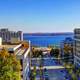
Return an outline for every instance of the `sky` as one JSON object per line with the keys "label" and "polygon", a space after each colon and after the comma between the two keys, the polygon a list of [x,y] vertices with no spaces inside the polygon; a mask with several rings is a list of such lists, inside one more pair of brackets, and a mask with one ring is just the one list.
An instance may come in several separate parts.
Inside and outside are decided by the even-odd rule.
{"label": "sky", "polygon": [[74,28],[80,27],[80,0],[0,0],[0,28],[9,28],[11,30],[22,30],[22,31],[27,33],[42,32],[73,32]]}

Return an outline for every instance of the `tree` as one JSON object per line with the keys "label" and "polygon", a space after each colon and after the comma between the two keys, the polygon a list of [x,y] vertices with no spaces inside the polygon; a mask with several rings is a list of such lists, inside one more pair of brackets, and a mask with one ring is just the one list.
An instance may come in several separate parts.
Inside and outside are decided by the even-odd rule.
{"label": "tree", "polygon": [[19,61],[16,60],[16,56],[13,54],[9,54],[7,50],[8,49],[3,48],[0,52],[0,80],[21,80],[20,73],[20,69],[21,67]]}
{"label": "tree", "polygon": [[74,58],[73,51],[73,46],[72,48],[73,44],[72,43],[74,42],[70,42],[73,40],[68,39],[70,40],[69,43],[65,43],[64,46],[63,51],[64,49],[64,56],[65,62],[68,62],[66,63],[71,62],[73,63],[74,62],[73,59]]}
{"label": "tree", "polygon": [[69,54],[70,56],[69,52],[71,51],[69,45],[65,44],[64,47],[63,51],[64,49],[64,62],[68,63],[69,61]]}
{"label": "tree", "polygon": [[33,80],[36,80],[36,66],[34,66],[33,73]]}
{"label": "tree", "polygon": [[54,56],[54,49],[52,48],[50,52],[50,55],[53,56]]}
{"label": "tree", "polygon": [[39,57],[41,54],[41,57],[43,57],[43,53],[41,49],[39,52]]}
{"label": "tree", "polygon": [[60,56],[59,55],[59,49],[58,48],[54,49],[52,48],[50,52],[50,55],[56,57]]}
{"label": "tree", "polygon": [[72,74],[72,80],[78,80],[76,75],[73,73]]}

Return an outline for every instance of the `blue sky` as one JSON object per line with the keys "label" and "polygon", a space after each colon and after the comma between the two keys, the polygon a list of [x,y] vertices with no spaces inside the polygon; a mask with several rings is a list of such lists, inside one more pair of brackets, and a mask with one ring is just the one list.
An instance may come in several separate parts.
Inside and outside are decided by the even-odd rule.
{"label": "blue sky", "polygon": [[22,30],[24,32],[72,32],[75,27],[80,27],[80,0],[0,0],[0,28],[4,28],[5,27],[10,29],[11,30]]}

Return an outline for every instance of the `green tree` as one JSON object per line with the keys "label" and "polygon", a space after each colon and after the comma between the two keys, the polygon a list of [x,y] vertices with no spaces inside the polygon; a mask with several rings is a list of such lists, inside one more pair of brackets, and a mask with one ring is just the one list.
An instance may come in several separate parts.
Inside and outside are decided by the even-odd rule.
{"label": "green tree", "polygon": [[33,73],[34,79],[32,80],[36,80],[36,66],[34,66]]}
{"label": "green tree", "polygon": [[19,61],[17,60],[15,55],[13,54],[9,54],[7,50],[8,49],[3,48],[0,52],[0,80],[21,80],[20,73],[21,66],[20,65]]}
{"label": "green tree", "polygon": [[78,80],[76,75],[73,73],[72,74],[72,80]]}
{"label": "green tree", "polygon": [[59,54],[59,49],[57,48],[53,49],[53,47],[50,52],[50,55],[55,57],[58,58]]}

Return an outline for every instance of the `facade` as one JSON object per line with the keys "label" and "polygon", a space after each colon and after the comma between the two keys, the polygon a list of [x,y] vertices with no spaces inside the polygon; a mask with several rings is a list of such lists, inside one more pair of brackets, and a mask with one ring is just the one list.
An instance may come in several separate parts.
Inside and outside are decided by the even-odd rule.
{"label": "facade", "polygon": [[0,36],[0,47],[2,44],[2,38]]}
{"label": "facade", "polygon": [[78,28],[74,30],[74,64],[77,66],[75,67],[80,67],[80,27],[78,30]]}
{"label": "facade", "polygon": [[19,41],[20,43],[20,38],[11,37],[11,42],[9,43],[13,44],[16,43],[16,45]]}
{"label": "facade", "polygon": [[[62,41],[60,46],[61,50],[60,48],[60,54],[63,59],[66,59],[64,58],[68,59],[69,62],[73,62],[74,61],[73,58],[74,57],[73,50],[73,39],[69,37],[66,37],[68,38],[64,38],[66,39]],[[66,57],[67,56],[69,57]]]}
{"label": "facade", "polygon": [[22,31],[14,32],[16,31],[10,31],[7,29],[0,29],[0,37],[2,37],[2,42],[5,43],[10,43],[13,37],[14,38],[19,39],[21,41],[23,41],[23,35]]}

